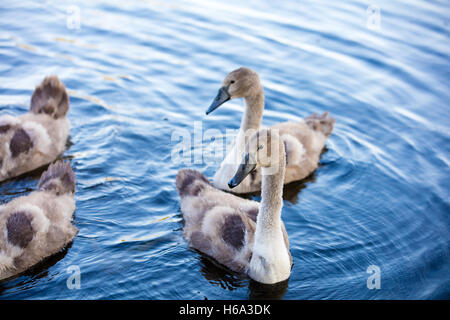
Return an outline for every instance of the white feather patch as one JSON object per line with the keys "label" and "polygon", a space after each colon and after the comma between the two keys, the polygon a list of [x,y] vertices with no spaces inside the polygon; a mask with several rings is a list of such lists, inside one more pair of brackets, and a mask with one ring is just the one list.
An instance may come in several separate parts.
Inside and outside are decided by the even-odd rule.
{"label": "white feather patch", "polygon": [[6,125],[10,125],[14,126],[20,124],[20,120],[17,118],[11,115],[4,115],[0,116],[0,126]]}
{"label": "white feather patch", "polygon": [[27,121],[23,123],[23,129],[29,134],[31,139],[33,142],[33,146],[39,151],[44,154],[46,154],[49,152],[51,141],[46,129],[40,124],[36,122]]}
{"label": "white feather patch", "polygon": [[13,262],[13,258],[8,256],[2,252],[0,252],[0,273],[6,270],[6,269],[13,268],[14,266]]}
{"label": "white feather patch", "polygon": [[286,161],[288,166],[289,165],[294,165],[298,164],[304,160],[306,152],[305,148],[299,140],[293,136],[289,134],[284,134],[283,136],[282,134],[282,139],[285,143]]}
{"label": "white feather patch", "polygon": [[18,207],[16,211],[23,211],[29,213],[33,218],[31,222],[33,229],[38,233],[46,233],[48,230],[50,225],[50,221],[44,213],[42,209],[37,206],[30,204],[26,203],[28,204],[23,204]]}

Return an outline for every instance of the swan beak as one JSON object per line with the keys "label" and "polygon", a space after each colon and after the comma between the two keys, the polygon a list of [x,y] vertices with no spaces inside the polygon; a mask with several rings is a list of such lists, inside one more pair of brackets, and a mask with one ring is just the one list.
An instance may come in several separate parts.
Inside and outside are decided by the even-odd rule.
{"label": "swan beak", "polygon": [[230,100],[231,97],[229,93],[228,94],[228,89],[227,87],[223,87],[218,91],[217,95],[212,103],[206,112],[206,115],[210,114],[213,111],[221,105],[227,101]]}
{"label": "swan beak", "polygon": [[245,157],[244,156],[244,161],[240,164],[238,169],[234,176],[228,183],[229,188],[231,189],[239,185],[246,177],[249,174],[256,168],[256,162],[252,159],[248,153],[247,153]]}

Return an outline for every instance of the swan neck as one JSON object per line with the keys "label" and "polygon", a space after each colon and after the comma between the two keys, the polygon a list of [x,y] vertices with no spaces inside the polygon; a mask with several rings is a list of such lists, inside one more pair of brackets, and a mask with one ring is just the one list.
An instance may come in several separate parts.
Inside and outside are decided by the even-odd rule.
{"label": "swan neck", "polygon": [[262,120],[264,105],[264,95],[261,87],[257,94],[244,97],[246,106],[243,118],[241,124],[241,131],[245,132],[250,129],[258,130],[260,126]]}
{"label": "swan neck", "polygon": [[279,164],[278,172],[273,173],[273,168],[262,168],[262,187],[261,194],[262,198],[261,202],[260,211],[258,215],[256,230],[256,237],[260,239],[268,237],[272,239],[281,231],[281,215],[283,203],[282,195],[283,193],[283,186],[285,171],[285,164]]}
{"label": "swan neck", "polygon": [[266,167],[262,167],[262,200],[257,218],[252,257],[249,266],[248,273],[251,278],[262,283],[276,283],[287,279],[290,275],[291,265],[289,255],[289,250],[286,244],[283,232],[283,225],[281,219],[281,214],[283,203],[282,197],[285,171],[285,150],[284,145],[280,144],[279,160],[277,166]]}
{"label": "swan neck", "polygon": [[[254,133],[259,130],[262,119],[264,107],[264,98],[263,91],[261,88],[256,95],[247,96],[244,98],[246,107],[244,113],[241,123],[237,138],[237,145],[238,151],[237,153],[240,157],[241,155],[249,137]],[[242,160],[239,157],[238,161]]]}

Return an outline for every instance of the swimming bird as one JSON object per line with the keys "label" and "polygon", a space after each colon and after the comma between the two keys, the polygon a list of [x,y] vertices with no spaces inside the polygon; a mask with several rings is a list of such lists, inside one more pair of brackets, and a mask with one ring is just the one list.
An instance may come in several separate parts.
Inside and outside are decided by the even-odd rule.
{"label": "swimming bird", "polygon": [[66,116],[69,106],[69,98],[64,85],[56,76],[52,75],[45,78],[35,89],[31,99],[31,104],[29,112],[20,116],[4,115],[0,116],[0,181],[8,179],[36,169],[53,161],[64,151],[69,134],[70,124]]}
{"label": "swimming bird", "polygon": [[46,257],[56,253],[72,241],[77,232],[77,228],[71,223],[75,207],[74,193],[75,189],[75,175],[69,163],[58,161],[48,167],[47,171],[42,174],[36,190],[28,195],[14,199],[8,203],[0,206],[0,280],[8,278],[23,272]]}
{"label": "swimming bird", "polygon": [[179,171],[176,178],[176,186],[181,199],[181,208],[185,222],[184,235],[188,241],[190,246],[206,254],[233,271],[245,273],[254,280],[261,283],[272,284],[283,281],[289,278],[293,261],[290,253],[288,236],[281,217],[283,202],[282,198],[286,159],[284,143],[275,131],[263,129],[251,135],[244,151],[244,157],[234,176],[229,180],[228,184],[231,189],[237,186],[258,167],[262,171],[262,195],[261,203],[252,200],[244,199],[230,193],[225,192],[214,187],[203,174],[195,170],[185,169]]}
{"label": "swimming bird", "polygon": [[[239,186],[232,190],[228,187],[227,183],[233,175],[239,164],[248,137],[260,128],[264,107],[264,98],[263,89],[258,74],[249,68],[242,67],[231,72],[226,76],[218,93],[206,113],[208,115],[227,101],[238,98],[245,98],[245,109],[237,136],[232,144],[231,148],[220,165],[213,178],[213,185],[218,188],[236,193],[247,193],[261,190],[261,175],[260,170],[256,170],[243,181]],[[274,124],[271,129],[277,129],[280,136],[285,141],[287,162],[285,180],[285,184],[305,178],[317,169],[320,156],[326,142],[334,127],[335,119],[328,116],[328,111],[321,115],[313,114],[300,121],[292,121]]]}

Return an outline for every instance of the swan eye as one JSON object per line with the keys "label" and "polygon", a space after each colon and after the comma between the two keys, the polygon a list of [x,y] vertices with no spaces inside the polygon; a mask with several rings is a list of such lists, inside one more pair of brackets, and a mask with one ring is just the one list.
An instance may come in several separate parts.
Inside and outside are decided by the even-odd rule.
{"label": "swan eye", "polygon": [[230,83],[230,84],[234,84],[235,82],[235,80],[231,80]]}

